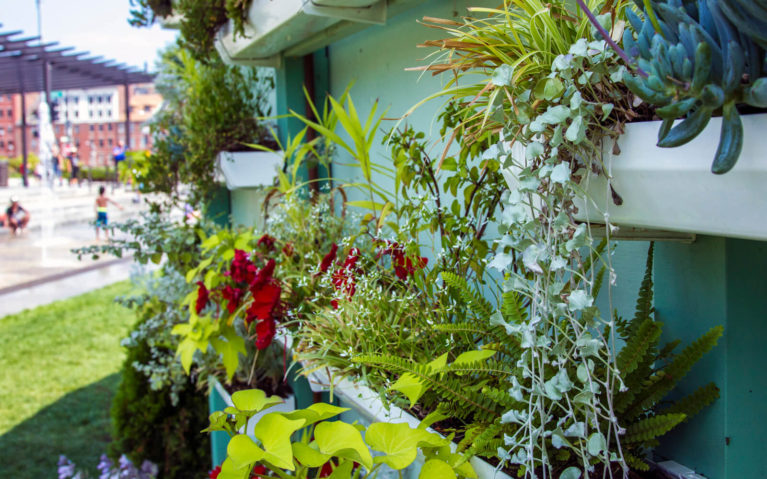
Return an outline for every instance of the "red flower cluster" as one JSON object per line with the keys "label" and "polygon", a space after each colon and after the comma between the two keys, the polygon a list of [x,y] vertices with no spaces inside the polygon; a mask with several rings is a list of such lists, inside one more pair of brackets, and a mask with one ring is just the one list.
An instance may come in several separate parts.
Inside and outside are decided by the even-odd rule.
{"label": "red flower cluster", "polygon": [[356,264],[358,262],[360,251],[356,248],[352,248],[349,252],[342,267],[333,273],[333,283],[336,289],[343,292],[350,300],[356,291],[356,287],[354,275],[357,271]]}
{"label": "red flower cluster", "polygon": [[[235,249],[235,254],[229,269],[224,275],[232,278],[234,285],[230,284],[225,285],[219,289],[220,295],[226,302],[226,307],[229,314],[234,314],[241,304],[246,293],[249,289],[253,298],[253,302],[247,311],[245,321],[249,325],[257,319],[256,330],[257,337],[256,345],[259,350],[266,348],[271,344],[276,331],[276,321],[281,312],[279,306],[282,289],[278,280],[273,277],[276,264],[274,260],[270,259],[263,268],[259,270],[245,251]],[[199,287],[196,308],[198,315],[209,301],[210,293],[201,281],[197,283]],[[272,248],[274,239],[265,234],[258,242]]]}
{"label": "red flower cluster", "polygon": [[378,256],[379,258],[384,255],[391,255],[392,261],[396,276],[401,280],[406,280],[408,276],[412,276],[416,270],[424,268],[428,262],[428,258],[422,257],[418,257],[412,258],[407,256],[403,247],[397,243],[391,243],[387,242],[387,247],[379,252]]}
{"label": "red flower cluster", "polygon": [[257,242],[257,246],[263,246],[266,250],[266,251],[270,252],[274,250],[274,246],[276,241],[275,238],[265,233]]}
{"label": "red flower cluster", "polygon": [[330,252],[325,255],[322,260],[320,264],[320,270],[318,274],[325,273],[329,270],[330,267],[336,259],[337,255],[338,247],[334,242],[331,246]]}
{"label": "red flower cluster", "polygon": [[198,286],[198,295],[196,301],[195,310],[198,316],[205,307],[209,301],[209,291],[205,286],[203,282],[199,281],[196,283]]}

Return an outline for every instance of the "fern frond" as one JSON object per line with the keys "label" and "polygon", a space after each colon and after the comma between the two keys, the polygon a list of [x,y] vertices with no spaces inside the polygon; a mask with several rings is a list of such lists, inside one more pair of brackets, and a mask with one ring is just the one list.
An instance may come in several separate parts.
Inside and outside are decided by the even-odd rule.
{"label": "fern frond", "polygon": [[658,354],[656,360],[660,361],[664,360],[672,356],[674,350],[682,341],[678,339],[668,343],[662,348]]}
{"label": "fern frond", "polygon": [[487,333],[486,328],[482,327],[480,323],[474,322],[469,323],[463,322],[462,323],[436,324],[432,326],[435,330],[448,333],[455,334],[466,333],[479,335],[483,335]]}
{"label": "fern frond", "polygon": [[640,471],[645,471],[643,472],[649,471],[650,467],[644,460],[637,457],[629,453],[624,452],[623,456],[626,462],[629,466],[632,469]]}
{"label": "fern frond", "polygon": [[714,347],[723,333],[723,327],[717,325],[691,344],[675,357],[669,365],[664,368],[664,371],[672,378],[675,383],[687,374],[692,367],[700,358]]}
{"label": "fern frond", "polygon": [[626,434],[621,442],[627,444],[633,444],[640,443],[651,440],[657,437],[662,436],[685,419],[685,415],[680,413],[673,414],[661,414],[643,419],[627,427]]}
{"label": "fern frond", "polygon": [[519,296],[516,291],[511,290],[504,293],[502,297],[503,300],[501,308],[501,312],[505,320],[518,324],[522,323],[526,319],[527,315],[526,311],[522,307]]}
{"label": "fern frond", "polygon": [[456,290],[461,298],[467,305],[473,309],[479,319],[485,322],[489,322],[491,316],[495,309],[487,300],[471,288],[463,277],[457,275],[451,272],[443,271],[441,275],[446,284]]}
{"label": "fern frond", "polygon": [[662,330],[661,324],[650,319],[645,319],[639,326],[634,334],[628,338],[626,343],[618,355],[617,360],[617,366],[622,377],[627,378],[627,376],[636,370],[643,358],[646,358],[652,347],[658,343]]}
{"label": "fern frond", "polygon": [[469,458],[475,455],[481,454],[484,451],[488,451],[488,448],[494,455],[497,449],[496,447],[489,449],[491,443],[495,444],[504,427],[501,423],[496,422],[485,426],[484,430],[473,440],[471,446],[466,451],[464,455],[465,458]]}
{"label": "fern frond", "polygon": [[719,390],[713,382],[699,388],[691,394],[680,399],[667,408],[661,411],[662,414],[681,413],[686,415],[684,422],[686,422],[692,417],[699,413],[703,408],[709,405],[719,398]]}
{"label": "fern frond", "polygon": [[645,274],[639,290],[635,311],[635,315],[628,325],[625,338],[632,336],[641,323],[650,318],[653,310],[653,291],[652,270],[654,255],[654,243],[651,242],[649,247],[647,256]]}

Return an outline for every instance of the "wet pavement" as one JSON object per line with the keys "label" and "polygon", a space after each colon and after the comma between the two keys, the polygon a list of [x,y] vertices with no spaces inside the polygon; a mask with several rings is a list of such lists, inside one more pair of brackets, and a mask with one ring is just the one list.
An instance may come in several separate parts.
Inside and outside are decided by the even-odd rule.
{"label": "wet pavement", "polygon": [[[130,260],[117,261],[111,257],[103,257],[97,260],[88,257],[78,260],[71,249],[95,244],[95,230],[91,223],[95,216],[93,204],[97,193],[97,186],[65,186],[51,190],[35,186],[26,189],[17,184],[13,184],[8,188],[0,188],[0,205],[5,211],[10,195],[18,196],[22,206],[31,213],[29,228],[20,235],[12,235],[8,228],[0,228],[0,316],[79,294],[129,277],[132,264]],[[137,216],[147,206],[134,202],[136,194],[121,187],[112,192],[109,187],[107,195],[125,208],[120,210],[113,206],[109,207],[110,223]]]}

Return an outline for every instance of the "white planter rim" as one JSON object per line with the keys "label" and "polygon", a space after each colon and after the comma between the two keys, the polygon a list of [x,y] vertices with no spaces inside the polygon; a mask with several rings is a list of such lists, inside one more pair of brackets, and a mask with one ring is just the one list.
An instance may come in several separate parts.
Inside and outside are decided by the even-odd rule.
{"label": "white planter rim", "polygon": [[216,162],[219,181],[224,182],[229,190],[234,190],[244,188],[252,188],[272,185],[278,169],[281,168],[284,160],[281,152],[247,151],[235,152],[223,151],[218,154]]}

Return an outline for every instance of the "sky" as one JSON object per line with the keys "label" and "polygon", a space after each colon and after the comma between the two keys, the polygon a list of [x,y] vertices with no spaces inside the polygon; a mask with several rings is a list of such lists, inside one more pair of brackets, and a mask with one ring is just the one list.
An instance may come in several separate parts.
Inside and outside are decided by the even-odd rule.
{"label": "sky", "polygon": [[[77,49],[71,52],[89,51],[93,56],[100,56],[143,69],[145,65],[152,71],[158,56],[157,52],[168,44],[173,43],[178,31],[162,29],[158,24],[150,28],[136,28],[128,24],[130,0],[40,0],[43,41],[48,42],[56,41],[60,44],[53,48],[73,46]],[[36,36],[38,32],[36,0],[0,0],[0,32],[23,30],[25,36]]]}

